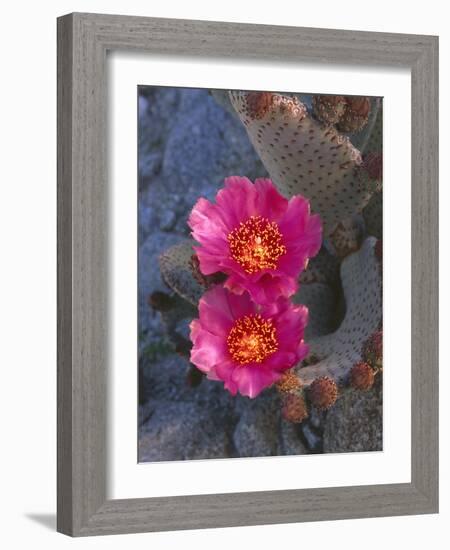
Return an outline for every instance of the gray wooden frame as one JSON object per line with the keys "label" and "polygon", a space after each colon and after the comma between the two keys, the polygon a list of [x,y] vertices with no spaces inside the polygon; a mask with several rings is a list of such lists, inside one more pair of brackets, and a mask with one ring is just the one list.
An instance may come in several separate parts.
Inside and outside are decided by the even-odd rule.
{"label": "gray wooden frame", "polygon": [[[438,511],[438,75],[438,37],[194,21],[75,13],[58,19],[58,494],[57,527],[59,531],[74,536],[296,522],[396,515],[434,513]],[[300,61],[408,67],[412,73],[412,482],[399,484],[119,500],[106,500],[106,431],[107,315],[108,189],[106,163],[106,54],[108,50],[133,50],[155,54],[249,58],[296,62]]]}

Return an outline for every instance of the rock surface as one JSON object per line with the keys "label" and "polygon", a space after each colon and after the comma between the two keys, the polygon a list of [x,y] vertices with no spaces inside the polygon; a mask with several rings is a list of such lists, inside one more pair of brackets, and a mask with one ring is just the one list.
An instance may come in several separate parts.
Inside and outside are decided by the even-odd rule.
{"label": "rock surface", "polygon": [[224,421],[224,411],[218,411],[212,416],[208,410],[194,402],[155,402],[150,403],[155,406],[141,432],[139,440],[139,458],[141,462],[158,461],[167,461],[191,459],[222,458],[228,455],[228,445],[229,439]]}
{"label": "rock surface", "polygon": [[381,377],[377,377],[377,381],[372,389],[366,392],[349,390],[345,392],[335,405],[327,413],[324,425],[323,442],[323,451],[329,453],[375,451],[381,451],[383,447],[382,394],[382,384]]}
{"label": "rock surface", "polygon": [[255,401],[241,396],[233,397],[223,389],[223,384],[204,379],[197,388],[187,385],[188,362],[175,354],[169,354],[149,359],[144,355],[141,359],[141,381],[145,394],[139,413],[139,462],[236,457],[253,457],[307,454],[307,449],[302,442],[301,431],[281,419],[279,399],[275,389],[266,390]]}
{"label": "rock surface", "polygon": [[233,434],[233,440],[237,455],[243,457],[266,456],[278,455],[278,425],[280,418],[279,412],[280,408],[277,397],[274,390],[268,390],[265,394],[254,400],[246,400],[241,403],[241,407],[242,412]]}

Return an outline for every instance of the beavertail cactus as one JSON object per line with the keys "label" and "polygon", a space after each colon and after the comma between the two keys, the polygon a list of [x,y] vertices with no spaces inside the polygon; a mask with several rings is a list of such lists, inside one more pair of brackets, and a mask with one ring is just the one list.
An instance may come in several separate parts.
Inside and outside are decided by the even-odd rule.
{"label": "beavertail cactus", "polygon": [[352,367],[350,374],[350,384],[353,388],[365,391],[369,389],[373,386],[375,379],[375,373],[371,366],[367,363],[363,362],[360,362]]}
{"label": "beavertail cactus", "polygon": [[283,418],[288,421],[294,423],[301,423],[307,418],[309,414],[307,405],[303,393],[295,394],[291,393],[284,396],[283,400],[282,413]]}
{"label": "beavertail cactus", "polygon": [[[360,176],[359,168],[363,162],[360,152],[353,146],[349,138],[340,132],[333,126],[323,123],[312,116],[305,105],[295,97],[267,92],[239,92],[231,91],[230,96],[231,102],[247,130],[250,139],[270,175],[282,194],[288,197],[298,194],[306,197],[310,200],[312,212],[320,214],[323,223],[324,235],[330,235],[335,229],[338,223],[361,211],[370,199],[374,189],[367,188]],[[352,120],[360,120],[362,114],[367,115],[365,105],[358,105],[352,113],[357,111],[358,116],[352,114]]]}
{"label": "beavertail cactus", "polygon": [[194,241],[187,240],[179,244],[173,246],[164,252],[159,259],[162,278],[168,287],[192,304],[196,306],[205,289],[203,285],[199,282],[198,277],[193,272],[195,262],[193,260],[193,249]]}
{"label": "beavertail cactus", "polygon": [[329,377],[323,376],[315,379],[309,387],[309,398],[313,407],[314,407],[318,410],[324,410],[328,409],[334,405],[338,396],[338,389],[335,381]]}
{"label": "beavertail cactus", "polygon": [[382,300],[381,275],[375,253],[376,239],[369,237],[364,243],[360,250],[344,259],[341,266],[341,278],[346,308],[345,317],[337,330],[333,333],[310,340],[310,354],[319,359],[315,364],[298,368],[297,373],[304,386],[310,385],[316,378],[326,376],[341,384],[345,384],[351,369],[357,363],[364,360],[364,346],[373,333],[379,330],[382,319]]}

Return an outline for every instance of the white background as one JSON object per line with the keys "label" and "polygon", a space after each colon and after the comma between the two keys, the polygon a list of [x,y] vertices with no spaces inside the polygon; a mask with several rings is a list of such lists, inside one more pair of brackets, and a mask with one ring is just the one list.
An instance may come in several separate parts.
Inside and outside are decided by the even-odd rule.
{"label": "white background", "polygon": [[[149,534],[72,540],[54,533],[55,493],[55,424],[56,298],[55,294],[56,178],[56,39],[55,16],[72,11],[90,11],[129,14],[396,32],[440,34],[441,59],[441,112],[441,203],[442,281],[449,281],[449,257],[445,237],[449,232],[449,217],[444,209],[450,198],[448,156],[450,141],[446,127],[449,121],[450,73],[450,31],[443,1],[398,3],[382,0],[368,5],[352,0],[342,3],[322,0],[319,6],[286,0],[282,3],[229,1],[224,2],[176,1],[153,2],[143,1],[70,1],[24,2],[17,0],[2,9],[0,110],[1,160],[0,164],[2,192],[0,203],[1,268],[0,272],[1,370],[0,410],[1,426],[1,545],[7,548],[44,547],[48,549],[69,547],[130,548],[227,548],[232,545],[242,549],[248,544],[266,548],[277,546],[344,549],[361,548],[378,550],[383,545],[393,546],[399,540],[411,549],[434,545],[439,549],[446,545],[450,517],[449,465],[450,445],[448,424],[450,407],[446,389],[450,386],[447,357],[443,352],[441,363],[441,512],[438,516],[373,519],[308,524],[254,527],[188,532]],[[443,283],[441,287],[441,329],[444,343],[448,327],[449,291]]]}

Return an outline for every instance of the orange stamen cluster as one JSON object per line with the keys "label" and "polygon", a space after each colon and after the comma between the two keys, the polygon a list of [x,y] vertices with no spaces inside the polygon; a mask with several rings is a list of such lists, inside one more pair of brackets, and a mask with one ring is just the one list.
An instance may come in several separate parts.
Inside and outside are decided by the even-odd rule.
{"label": "orange stamen cluster", "polygon": [[282,241],[282,235],[276,222],[269,222],[269,220],[260,216],[252,216],[245,222],[241,222],[239,226],[228,234],[228,239],[231,255],[244,269],[248,273],[254,273],[266,269],[275,269],[279,258],[286,253],[286,248]]}
{"label": "orange stamen cluster", "polygon": [[228,335],[227,340],[228,349],[233,360],[242,365],[250,363],[260,363],[273,353],[278,350],[278,341],[276,335],[276,328],[271,319],[265,319],[259,314],[252,314],[240,318],[236,320]]}

